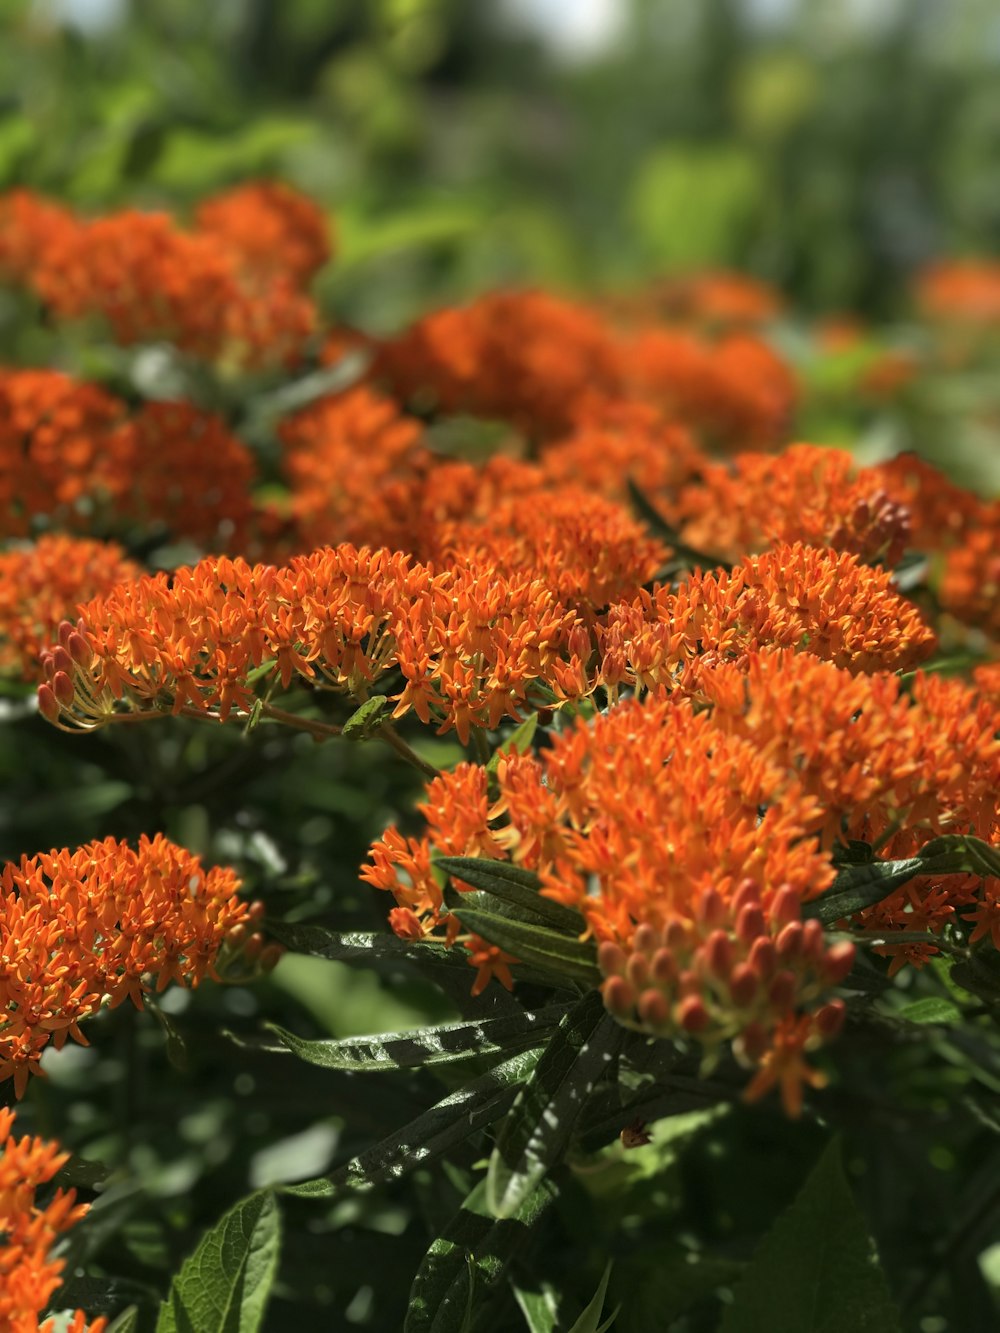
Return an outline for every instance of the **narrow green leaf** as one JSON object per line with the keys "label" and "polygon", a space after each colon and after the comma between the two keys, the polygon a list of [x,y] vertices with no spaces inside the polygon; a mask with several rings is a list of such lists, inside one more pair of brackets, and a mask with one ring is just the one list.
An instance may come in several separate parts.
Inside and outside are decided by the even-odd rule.
{"label": "narrow green leaf", "polygon": [[610,1328],[618,1313],[617,1309],[604,1324],[600,1323],[605,1301],[608,1283],[611,1275],[613,1263],[609,1259],[595,1294],[571,1328],[568,1333],[603,1333]]}
{"label": "narrow green leaf", "polygon": [[595,987],[601,979],[596,960],[596,947],[592,941],[582,941],[536,924],[457,905],[451,908],[464,927],[521,960],[548,974],[566,978]]}
{"label": "narrow green leaf", "polygon": [[434,941],[416,941],[404,939],[390,933],[360,932],[336,932],[322,926],[309,923],[292,923],[268,919],[264,927],[267,933],[293,952],[350,963],[372,964],[382,961],[396,962],[403,961],[424,965],[432,963],[469,969],[464,953]]}
{"label": "narrow green leaf", "polygon": [[174,1279],[166,1301],[161,1306],[155,1333],[254,1333],[261,1325],[277,1268],[280,1248],[280,1214],[272,1191],[260,1191],[237,1203],[205,1237]]}
{"label": "narrow green leaf", "polygon": [[525,910],[551,929],[577,937],[585,930],[585,922],[578,912],[540,894],[540,880],[534,872],[507,862],[471,857],[438,857],[434,863],[453,878],[457,878],[491,896],[514,907]]}
{"label": "narrow green leaf", "polygon": [[486,1181],[480,1181],[425,1255],[412,1286],[404,1333],[463,1333],[476,1327],[478,1312],[488,1313],[497,1300],[497,1287],[511,1258],[525,1241],[555,1197],[555,1190],[547,1185],[525,1200],[515,1216],[499,1221],[491,1215],[486,1200]]}
{"label": "narrow green leaf", "polygon": [[898,1333],[900,1322],[879,1266],[865,1220],[854,1199],[842,1168],[839,1142],[834,1140],[826,1149],[796,1199],[766,1235],[734,1293],[734,1303],[726,1308],[719,1333]]}
{"label": "narrow green leaf", "polygon": [[972,873],[986,875],[1000,875],[1000,850],[974,837],[963,835],[947,835],[932,840],[923,847],[917,856],[900,860],[886,860],[842,866],[833,884],[827,892],[804,907],[804,915],[829,924],[853,915],[880,901],[916,875]]}
{"label": "narrow green leaf", "polygon": [[111,1321],[107,1327],[106,1333],[137,1333],[139,1313],[138,1306],[132,1304]]}
{"label": "narrow green leaf", "polygon": [[332,1197],[353,1189],[367,1189],[385,1180],[398,1179],[420,1166],[426,1165],[479,1130],[501,1118],[513,1102],[519,1087],[530,1075],[539,1058],[540,1050],[532,1050],[514,1056],[478,1079],[440,1101],[402,1128],[341,1166],[329,1175],[284,1188],[283,1192],[304,1197]]}
{"label": "narrow green leaf", "polygon": [[512,1052],[527,1045],[537,1045],[545,1033],[556,1027],[566,1010],[565,1005],[554,1005],[535,1012],[521,1012],[477,1021],[448,1023],[412,1031],[332,1040],[305,1040],[272,1023],[265,1024],[289,1051],[307,1062],[327,1069],[369,1072],[443,1064],[473,1057]]}
{"label": "narrow green leaf", "polygon": [[961,1012],[955,1004],[945,999],[928,997],[909,1004],[899,1011],[899,1017],[915,1023],[950,1024],[960,1022],[962,1017]]}
{"label": "narrow green leaf", "polygon": [[185,1039],[170,1016],[164,1012],[151,996],[147,995],[144,1000],[144,1007],[152,1013],[162,1028],[165,1039],[167,1056],[170,1064],[180,1072],[186,1071],[190,1064]]}
{"label": "narrow green leaf", "polygon": [[591,991],[567,1014],[553,1036],[499,1132],[489,1163],[487,1178],[487,1201],[495,1217],[512,1217],[532,1191],[562,1157],[590,1091],[607,1068],[622,1039],[623,1029],[608,1015],[599,992]]}

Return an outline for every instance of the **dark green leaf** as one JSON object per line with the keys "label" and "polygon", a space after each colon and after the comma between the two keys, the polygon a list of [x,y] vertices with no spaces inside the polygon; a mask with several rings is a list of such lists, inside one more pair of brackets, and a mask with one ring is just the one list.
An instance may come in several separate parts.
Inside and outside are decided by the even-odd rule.
{"label": "dark green leaf", "polygon": [[373,964],[382,961],[402,961],[424,965],[429,962],[468,969],[467,960],[463,952],[434,941],[412,941],[387,933],[354,932],[340,933],[315,924],[303,923],[297,924],[268,919],[264,927],[267,933],[296,953],[351,963]]}
{"label": "dark green leaf", "polygon": [[612,1262],[608,1261],[596,1292],[579,1317],[572,1326],[568,1333],[603,1333],[610,1328],[617,1316],[618,1309],[602,1324],[601,1321],[607,1289],[612,1269]]}
{"label": "dark green leaf", "polygon": [[351,740],[363,740],[371,736],[391,714],[395,706],[387,696],[377,695],[366,700],[344,723],[341,730],[342,737]]}
{"label": "dark green leaf", "polygon": [[573,980],[595,987],[601,979],[596,960],[596,948],[593,941],[582,941],[536,924],[457,905],[451,908],[464,927],[524,962],[551,976]]}
{"label": "dark green leaf", "polygon": [[608,1015],[599,992],[589,992],[563,1020],[500,1129],[490,1160],[487,1177],[488,1203],[495,1217],[512,1217],[534,1188],[562,1158],[589,1093],[610,1064],[622,1038],[623,1029]]}
{"label": "dark green leaf", "polygon": [[183,1264],[160,1311],[155,1333],[254,1333],[261,1325],[271,1287],[277,1271],[280,1243],[280,1215],[272,1191],[259,1191],[238,1203],[206,1234],[196,1250]]}
{"label": "dark green leaf", "polygon": [[804,907],[804,916],[817,918],[827,926],[879,902],[903,884],[918,875],[972,873],[987,875],[1000,875],[1000,850],[978,839],[964,835],[948,835],[931,840],[917,856],[900,860],[886,860],[842,866],[830,890]]}
{"label": "dark green leaf", "polygon": [[534,872],[507,862],[468,857],[444,857],[435,859],[435,864],[448,874],[515,908],[523,909],[551,929],[577,937],[585,930],[585,922],[578,912],[540,894],[540,880]]}
{"label": "dark green leaf", "polygon": [[514,1216],[499,1221],[490,1214],[486,1201],[486,1181],[481,1181],[427,1252],[411,1288],[409,1308],[403,1333],[456,1333],[475,1328],[478,1311],[488,1315],[497,1298],[497,1285],[516,1250],[522,1245],[556,1195],[550,1185],[535,1191]]}
{"label": "dark green leaf", "polygon": [[557,1291],[551,1284],[543,1282],[537,1290],[529,1289],[511,1280],[511,1286],[519,1308],[524,1316],[529,1333],[557,1333],[559,1314],[559,1296]]}
{"label": "dark green leaf", "polygon": [[137,1333],[139,1312],[137,1305],[132,1305],[120,1313],[107,1327],[106,1333]]}
{"label": "dark green leaf", "polygon": [[951,1024],[961,1021],[961,1012],[953,1002],[940,998],[928,997],[908,1005],[899,1011],[899,1017],[913,1023],[934,1024]]}
{"label": "dark green leaf", "polygon": [[532,1050],[513,1057],[470,1084],[449,1095],[405,1126],[326,1176],[285,1188],[285,1192],[306,1197],[331,1197],[352,1189],[365,1189],[386,1180],[398,1179],[420,1166],[425,1166],[477,1131],[499,1119],[514,1101],[519,1087],[530,1075],[539,1057],[539,1050]]}
{"label": "dark green leaf", "polygon": [[734,1293],[734,1302],[725,1312],[719,1333],[892,1333],[900,1327],[864,1218],[854,1199],[842,1168],[839,1141],[830,1143],[789,1209],[778,1219],[764,1239]]}
{"label": "dark green leaf", "polygon": [[556,1005],[531,1013],[525,1011],[480,1021],[448,1023],[412,1031],[332,1040],[304,1040],[274,1024],[266,1025],[292,1053],[309,1063],[328,1069],[369,1072],[443,1064],[472,1057],[511,1053],[527,1045],[538,1045],[544,1034],[557,1026],[565,1011],[565,1005]]}

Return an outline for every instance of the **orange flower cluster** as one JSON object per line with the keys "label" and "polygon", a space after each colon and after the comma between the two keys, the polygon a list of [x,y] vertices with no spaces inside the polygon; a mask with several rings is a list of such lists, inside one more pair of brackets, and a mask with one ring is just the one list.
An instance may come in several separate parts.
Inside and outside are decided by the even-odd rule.
{"label": "orange flower cluster", "polygon": [[[836,1032],[843,1009],[828,993],[850,967],[854,946],[826,939],[818,922],[802,922],[800,906],[823,891],[834,879],[829,850],[854,838],[881,844],[882,857],[909,856],[935,835],[961,832],[991,839],[1000,829],[1000,745],[997,709],[959,682],[920,679],[911,698],[891,675],[859,676],[805,655],[759,651],[744,664],[720,664],[702,674],[700,696],[630,702],[558,736],[543,756],[501,756],[492,797],[485,770],[466,764],[429,784],[422,809],[428,829],[424,838],[405,838],[391,827],[375,845],[362,878],[396,897],[390,922],[398,934],[416,938],[442,931],[450,943],[460,935],[458,920],[445,909],[431,853],[512,860],[540,874],[543,894],[577,910],[598,941],[605,1002],[618,1017],[661,1035],[689,1032],[711,1047],[726,1039],[756,1071],[750,1096],[779,1082],[789,1111],[798,1109],[802,1081],[816,1078],[802,1063],[802,1051]],[[1000,885],[962,876],[914,881],[860,918],[878,930],[937,930],[958,911],[981,937],[1000,927]],[[932,945],[887,946],[896,967],[934,953]],[[469,940],[478,971],[491,968],[476,939]]]}
{"label": "orange flower cluster", "polygon": [[425,723],[433,719],[442,732],[454,727],[464,743],[472,726],[491,727],[531,706],[539,684],[579,681],[591,640],[575,612],[563,606],[544,583],[528,574],[506,576],[472,565],[437,573],[401,554],[342,545],[297,558],[283,568],[220,558],[118,587],[84,606],[76,627],[65,621],[59,628],[59,644],[42,660],[47,681],[38,688],[42,715],[66,725],[91,729],[110,722],[123,705],[134,715],[188,711],[222,720],[253,707],[258,687],[278,678],[286,689],[294,676],[365,698],[376,681],[392,667],[401,672],[405,686],[395,698],[397,717],[412,708]]}
{"label": "orange flower cluster", "polygon": [[781,296],[774,288],[745,274],[719,270],[683,275],[673,275],[653,282],[640,293],[616,299],[612,304],[612,310],[644,323],[664,321],[717,329],[747,328],[761,325],[776,318],[784,308]]}
{"label": "orange flower cluster", "polygon": [[203,870],[199,859],[160,836],[141,839],[136,850],[111,838],[87,844],[74,852],[65,849],[9,862],[0,873],[0,934],[5,965],[0,985],[0,1079],[13,1077],[16,1095],[20,1098],[49,1041],[59,1050],[68,1037],[87,1044],[78,1026],[106,1001],[113,1007],[128,998],[140,1006],[143,992],[154,981],[159,991],[172,981],[193,986],[212,972],[216,956],[229,934],[250,920],[249,908],[237,898],[238,880],[230,869]]}
{"label": "orange flower cluster", "polygon": [[763,555],[746,557],[732,572],[696,573],[684,584],[641,592],[634,601],[613,606],[599,634],[601,649],[600,681],[615,694],[622,684],[635,689],[677,685],[695,689],[703,671],[728,658],[745,663],[749,654],[762,647],[789,648],[827,660],[854,673],[907,669],[926,659],[934,649],[936,637],[913,606],[893,592],[889,574],[860,564],[856,556],[797,544],[779,545]]}
{"label": "orange flower cluster", "polygon": [[[315,311],[288,272],[264,273],[247,265],[245,236],[232,243],[217,218],[218,231],[184,232],[165,214],[129,210],[87,221],[20,191],[0,199],[0,216],[6,224],[0,257],[0,269],[31,287],[58,320],[101,315],[122,344],[165,338],[192,355],[250,366],[290,363],[298,358],[304,340],[314,331]],[[292,222],[286,208],[285,227]]]}
{"label": "orange flower cluster", "polygon": [[[502,757],[497,771],[498,799],[489,803],[485,772],[464,766],[430,784],[424,809],[428,838],[405,840],[392,829],[375,846],[362,878],[393,893],[399,904],[392,921],[399,933],[457,932],[430,867],[430,847],[452,854],[510,858],[540,874],[543,894],[578,910],[598,941],[606,1004],[620,1018],[659,1035],[691,1034],[711,1049],[732,1040],[747,1063],[783,1079],[793,1056],[777,1058],[775,1037],[806,1017],[795,1054],[835,1033],[843,1007],[828,994],[851,966],[853,946],[825,942],[820,927],[801,924],[801,903],[821,892],[833,880],[832,866],[808,831],[819,819],[819,806],[790,774],[756,754],[752,743],[713,731],[709,714],[695,712],[689,700],[626,704],[558,737],[544,757]],[[798,1084],[789,1080],[785,1103],[795,1112]],[[775,1080],[762,1071],[756,1092]]]}
{"label": "orange flower cluster", "polygon": [[629,394],[656,403],[693,428],[708,445],[728,450],[751,447],[764,448],[780,444],[790,420],[798,393],[791,370],[763,340],[746,334],[731,334],[712,344],[688,333],[655,328],[638,332],[624,343],[623,352],[629,379]]}
{"label": "orange flower cluster", "polygon": [[846,451],[796,443],[777,455],[741,452],[729,464],[705,463],[697,481],[685,489],[676,504],[676,516],[684,542],[730,560],[775,543],[800,541],[813,546],[826,546],[855,554],[867,562],[879,561],[891,567],[898,563],[907,545],[910,531],[910,511],[894,497],[892,486],[875,467],[854,474],[853,457]]}
{"label": "orange flower cluster", "polygon": [[464,307],[445,309],[424,318],[397,338],[384,342],[377,350],[372,374],[388,383],[403,401],[428,402],[443,413],[463,412],[510,422],[531,436],[551,437],[570,429],[574,404],[585,392],[599,391],[612,398],[621,382],[620,351],[600,317],[589,309],[545,293],[508,291],[491,293]]}
{"label": "orange flower cluster", "polygon": [[49,534],[34,544],[0,553],[0,671],[19,670],[26,678],[36,674],[42,653],[55,638],[59,623],[76,614],[77,606],[123,582],[138,578],[141,571],[116,544]]}
{"label": "orange flower cluster", "polygon": [[230,252],[237,256],[244,270],[263,280],[285,277],[297,287],[305,288],[318,270],[328,261],[332,252],[329,226],[323,213],[313,201],[280,182],[251,182],[205,200],[196,213],[196,225],[199,232],[218,237]]}
{"label": "orange flower cluster", "polygon": [[126,404],[100,388],[53,370],[18,370],[0,374],[0,524],[6,536],[23,536],[42,523],[74,529],[117,529],[123,522],[162,523],[175,533],[210,545],[219,540],[242,540],[250,512],[249,488],[255,473],[253,458],[245,446],[231,435],[220,418],[185,403],[149,402],[130,414]]}
{"label": "orange flower cluster", "polygon": [[[14,1137],[14,1111],[0,1108],[0,1296],[0,1327],[7,1333],[53,1333],[55,1325],[51,1319],[39,1325],[39,1315],[48,1307],[61,1282],[65,1260],[51,1256],[59,1237],[79,1222],[88,1210],[88,1205],[77,1204],[75,1191],[57,1188],[43,1207],[36,1199],[37,1192],[52,1181],[69,1156],[57,1144],[28,1136]],[[88,1324],[82,1311],[76,1311],[67,1333],[103,1333],[108,1321],[102,1317]]]}
{"label": "orange flower cluster", "polygon": [[[304,549],[345,541],[381,545],[388,522],[383,495],[394,483],[422,476],[431,459],[422,445],[422,431],[416,419],[403,415],[391,400],[364,386],[338,395],[326,397],[282,421],[277,431],[282,445],[282,468],[291,492],[289,518]],[[390,543],[404,550],[404,542]]]}
{"label": "orange flower cluster", "polygon": [[986,326],[1000,323],[1000,265],[992,260],[942,261],[929,267],[919,277],[916,288],[916,299],[921,313],[927,318]]}
{"label": "orange flower cluster", "polygon": [[1000,639],[1000,502],[996,502],[982,526],[970,532],[964,544],[948,553],[940,589],[940,597],[943,607],[958,619],[981,628],[994,640]]}

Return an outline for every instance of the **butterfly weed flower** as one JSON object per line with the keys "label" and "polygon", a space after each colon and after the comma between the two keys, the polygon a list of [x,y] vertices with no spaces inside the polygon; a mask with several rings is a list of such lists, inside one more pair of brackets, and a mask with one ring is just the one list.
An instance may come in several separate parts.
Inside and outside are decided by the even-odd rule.
{"label": "butterfly weed flower", "polygon": [[16,546],[0,554],[0,670],[17,671],[27,679],[36,675],[43,653],[55,639],[59,624],[75,614],[78,606],[120,583],[138,578],[142,572],[117,544],[53,534],[40,537],[36,543]]}
{"label": "butterfly weed flower", "polygon": [[198,232],[216,237],[237,257],[243,271],[265,280],[277,276],[286,276],[297,288],[305,288],[316,273],[331,258],[332,248],[329,224],[323,212],[314,201],[284,183],[275,181],[253,181],[207,198],[197,209],[195,223]]}
{"label": "butterfly weed flower", "polygon": [[731,572],[696,573],[676,588],[661,586],[611,608],[601,632],[601,681],[614,693],[623,686],[646,688],[690,684],[699,671],[719,660],[744,660],[748,652],[765,647],[792,648],[858,672],[910,668],[931,655],[937,638],[913,606],[894,592],[889,573],[862,565],[856,556],[796,543],[744,558]]}
{"label": "butterfly weed flower", "polygon": [[[393,893],[402,912],[391,917],[393,927],[441,926],[440,890],[431,870],[430,847],[455,855],[504,856],[540,874],[543,894],[578,910],[597,941],[605,1004],[620,1020],[655,1035],[697,1039],[709,1053],[730,1042],[750,1067],[760,1069],[788,1019],[804,1020],[800,1054],[834,1035],[842,1008],[833,991],[850,966],[854,946],[827,940],[819,924],[801,921],[801,904],[827,888],[834,868],[810,831],[820,818],[819,806],[792,774],[760,757],[748,741],[714,732],[709,716],[683,699],[625,704],[559,735],[544,756],[504,755],[497,766],[497,798],[488,804],[486,781],[463,768],[432,783],[424,809],[428,830],[425,840],[404,840],[392,829],[375,846],[363,879]],[[786,1107],[795,1113],[797,1083],[788,1080]],[[476,940],[464,940],[478,966],[486,962]]]}
{"label": "butterfly weed flower", "polygon": [[[66,1260],[53,1254],[59,1239],[86,1215],[89,1205],[76,1203],[75,1190],[58,1187],[42,1202],[38,1197],[70,1157],[56,1143],[27,1135],[15,1135],[14,1113],[9,1107],[0,1110],[0,1324],[7,1333],[54,1333],[54,1320],[39,1321],[39,1316],[50,1305],[61,1284]],[[88,1323],[82,1311],[77,1311],[68,1327],[71,1333],[103,1333],[108,1321],[103,1317]]]}
{"label": "butterfly weed flower", "polygon": [[0,1009],[0,1078],[13,1077],[17,1096],[21,1096],[47,1045],[60,1049],[68,1037],[86,1044],[79,1025],[106,1003],[113,1007],[129,998],[138,1006],[148,988],[164,989],[170,982],[192,986],[214,973],[217,955],[231,933],[252,919],[249,907],[237,897],[239,883],[233,871],[223,868],[204,869],[198,858],[160,836],[142,837],[135,849],[112,838],[92,842],[76,850],[55,850],[6,864],[0,874],[3,1005]]}

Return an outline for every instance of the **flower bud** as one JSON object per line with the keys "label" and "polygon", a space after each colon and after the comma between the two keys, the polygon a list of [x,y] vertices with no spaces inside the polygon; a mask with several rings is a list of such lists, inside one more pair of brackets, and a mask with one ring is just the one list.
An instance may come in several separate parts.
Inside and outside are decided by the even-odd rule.
{"label": "flower bud", "polygon": [[65,649],[67,645],[69,637],[74,631],[74,625],[69,621],[65,619],[59,623],[57,630],[57,634],[60,646]]}
{"label": "flower bud", "polygon": [[748,903],[741,908],[737,917],[735,930],[737,938],[745,945],[751,944],[753,940],[765,933],[766,927],[765,917],[760,906],[755,903]]}
{"label": "flower bud", "polygon": [[801,912],[799,899],[791,886],[786,884],[779,888],[772,901],[769,915],[773,924],[780,927],[786,925],[791,922],[800,920]]}
{"label": "flower bud", "polygon": [[645,957],[638,953],[634,953],[627,958],[625,973],[628,980],[637,992],[644,989],[649,979],[649,966]]}
{"label": "flower bud", "polygon": [[650,1028],[659,1029],[666,1027],[669,1023],[670,1015],[669,1005],[661,991],[654,989],[648,989],[640,995],[637,1006],[638,1013],[642,1022]]}
{"label": "flower bud", "polygon": [[757,938],[751,947],[747,962],[759,978],[766,979],[772,975],[776,965],[776,951],[774,942],[765,935]]}
{"label": "flower bud", "polygon": [[75,662],[85,669],[89,668],[93,660],[94,654],[86,638],[77,631],[73,631],[67,638],[66,649]]}
{"label": "flower bud", "polygon": [[823,955],[824,941],[824,934],[822,925],[817,919],[810,919],[803,924],[803,954],[814,961],[818,961]]}
{"label": "flower bud", "polygon": [[669,949],[660,947],[653,956],[651,964],[651,974],[653,979],[657,984],[662,986],[675,980],[677,976],[677,968],[675,960]]}
{"label": "flower bud", "polygon": [[743,1053],[751,1062],[756,1063],[763,1057],[769,1046],[769,1038],[766,1030],[760,1022],[752,1022],[744,1028],[738,1040]]}
{"label": "flower bud", "polygon": [[679,1026],[687,1032],[694,1034],[704,1031],[710,1020],[710,1016],[701,996],[689,995],[677,1005],[677,1021]]}
{"label": "flower bud", "polygon": [[721,896],[715,888],[709,888],[703,894],[697,906],[696,913],[697,919],[705,925],[710,927],[720,924],[725,917],[725,905]]}
{"label": "flower bud", "polygon": [[729,990],[733,1004],[738,1008],[744,1008],[752,1002],[757,992],[758,986],[758,977],[752,968],[746,963],[741,963],[734,968],[729,979]]}
{"label": "flower bud", "polygon": [[53,659],[52,664],[54,672],[62,672],[68,676],[72,675],[74,669],[73,665],[73,661],[66,649],[61,646],[57,646],[53,651],[52,655]]}
{"label": "flower bud", "polygon": [[258,962],[259,969],[266,973],[272,972],[286,952],[285,947],[273,940],[262,949]]}
{"label": "flower bud", "polygon": [[704,945],[703,952],[705,963],[710,973],[719,978],[724,978],[728,976],[732,963],[732,943],[726,932],[720,929],[712,932]]}
{"label": "flower bud", "polygon": [[828,984],[836,985],[845,979],[853,967],[856,954],[856,948],[853,942],[846,940],[835,942],[827,951],[822,962],[822,971],[824,978]]}
{"label": "flower bud", "polygon": [[635,993],[624,978],[619,976],[613,976],[604,981],[601,990],[606,1008],[615,1016],[620,1018],[631,1017],[635,1002]]}
{"label": "flower bud", "polygon": [[44,683],[38,686],[37,692],[39,711],[44,718],[50,722],[54,723],[58,721],[61,709],[51,686]]}
{"label": "flower bud", "polygon": [[651,925],[644,923],[637,928],[633,940],[633,948],[640,953],[652,953],[659,943],[659,938]]}
{"label": "flower bud", "polygon": [[783,928],[776,937],[775,946],[777,957],[782,961],[788,961],[799,957],[802,951],[803,925],[798,921],[792,921]]}
{"label": "flower bud", "polygon": [[75,695],[73,683],[69,676],[64,671],[56,671],[52,677],[51,688],[59,705],[64,709],[68,709],[72,707]]}
{"label": "flower bud", "polygon": [[248,962],[255,962],[260,956],[264,946],[264,936],[259,932],[254,932],[249,938],[243,948],[243,953]]}
{"label": "flower bud", "polygon": [[768,988],[768,998],[771,1005],[774,1009],[783,1012],[790,1008],[794,1000],[796,989],[796,975],[787,969],[777,973],[772,979]]}
{"label": "flower bud", "polygon": [[604,941],[599,945],[597,953],[598,965],[604,977],[624,975],[626,963],[626,955],[619,945],[612,941]]}
{"label": "flower bud", "polygon": [[824,1005],[815,1013],[814,1018],[816,1029],[825,1040],[830,1040],[838,1035],[843,1025],[846,1014],[846,1006],[842,1000],[833,1000]]}

